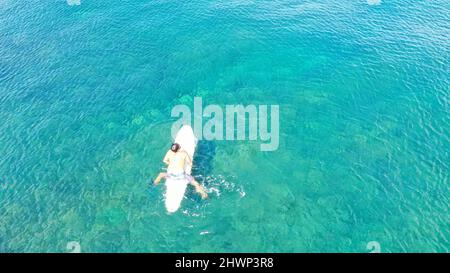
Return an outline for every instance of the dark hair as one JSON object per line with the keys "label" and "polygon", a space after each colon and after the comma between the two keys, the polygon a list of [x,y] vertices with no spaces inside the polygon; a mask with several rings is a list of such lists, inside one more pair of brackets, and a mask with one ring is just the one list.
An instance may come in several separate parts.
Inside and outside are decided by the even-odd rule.
{"label": "dark hair", "polygon": [[172,150],[170,151],[176,152],[174,153],[178,152],[179,148],[180,150],[180,145],[177,143],[173,143],[170,149]]}

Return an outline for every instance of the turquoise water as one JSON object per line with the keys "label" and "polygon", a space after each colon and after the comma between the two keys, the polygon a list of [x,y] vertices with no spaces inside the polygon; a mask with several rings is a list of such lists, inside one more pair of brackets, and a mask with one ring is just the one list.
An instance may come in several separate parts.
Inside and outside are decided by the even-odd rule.
{"label": "turquoise water", "polygon": [[[127,1],[81,0],[81,5],[69,5],[64,1],[0,1],[0,252],[66,252],[67,242],[78,241],[82,252],[368,252],[367,242],[378,241],[382,252],[448,252],[450,247],[449,196],[449,123],[450,5],[448,1],[383,0],[377,5],[375,0],[280,1],[223,0],[161,1],[139,0]],[[164,186],[152,187],[148,183],[162,168],[161,160],[170,144],[171,108],[178,104],[191,104],[194,96],[202,97],[204,104],[280,104],[280,148],[273,152],[261,152],[258,141],[204,141],[199,144],[194,174],[209,190],[210,198],[203,202],[190,190],[179,213],[166,215],[163,198]]]}

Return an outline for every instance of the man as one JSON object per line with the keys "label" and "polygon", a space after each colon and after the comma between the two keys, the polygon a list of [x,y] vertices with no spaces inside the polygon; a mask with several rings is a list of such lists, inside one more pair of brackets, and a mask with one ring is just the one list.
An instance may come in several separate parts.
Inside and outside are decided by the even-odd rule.
{"label": "man", "polygon": [[174,143],[164,157],[163,162],[168,165],[167,173],[161,172],[154,181],[154,185],[156,185],[160,182],[162,178],[175,180],[180,179],[187,179],[191,185],[195,188],[196,192],[200,194],[203,200],[208,197],[208,196],[204,188],[190,175],[185,173],[184,167],[186,163],[192,166],[192,160],[188,154],[184,151],[180,149],[180,144]]}

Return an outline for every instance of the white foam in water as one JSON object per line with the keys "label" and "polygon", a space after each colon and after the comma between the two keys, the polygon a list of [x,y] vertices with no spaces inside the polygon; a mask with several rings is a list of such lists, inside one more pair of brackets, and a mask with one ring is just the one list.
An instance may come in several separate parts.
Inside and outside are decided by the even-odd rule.
{"label": "white foam in water", "polygon": [[81,5],[81,0],[67,0],[67,4],[70,6],[77,6]]}
{"label": "white foam in water", "polygon": [[381,4],[381,0],[367,0],[367,3],[370,5],[380,5]]}
{"label": "white foam in water", "polygon": [[246,192],[242,190],[244,189],[241,188],[239,189],[238,190],[238,191],[241,197],[242,198],[246,196]]}
{"label": "white foam in water", "polygon": [[217,195],[215,196],[220,196],[221,193],[220,193],[219,189],[212,187],[211,186],[208,190],[208,193],[214,193]]}
{"label": "white foam in water", "polygon": [[235,192],[239,193],[240,197],[242,198],[246,196],[246,193],[243,187],[244,186],[238,186],[231,182],[226,178],[222,175],[210,175],[205,178],[207,187],[207,192],[211,194],[212,193],[216,195],[218,197],[220,197],[223,192]]}

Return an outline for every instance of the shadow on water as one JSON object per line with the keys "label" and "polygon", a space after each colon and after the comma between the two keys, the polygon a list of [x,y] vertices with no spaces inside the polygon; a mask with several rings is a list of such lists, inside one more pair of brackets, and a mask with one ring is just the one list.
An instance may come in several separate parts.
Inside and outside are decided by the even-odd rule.
{"label": "shadow on water", "polygon": [[213,160],[216,154],[217,144],[213,141],[206,141],[202,140],[198,142],[198,143],[195,155],[193,161],[194,161],[193,172],[194,177],[201,177],[203,180],[211,174],[213,167]]}

